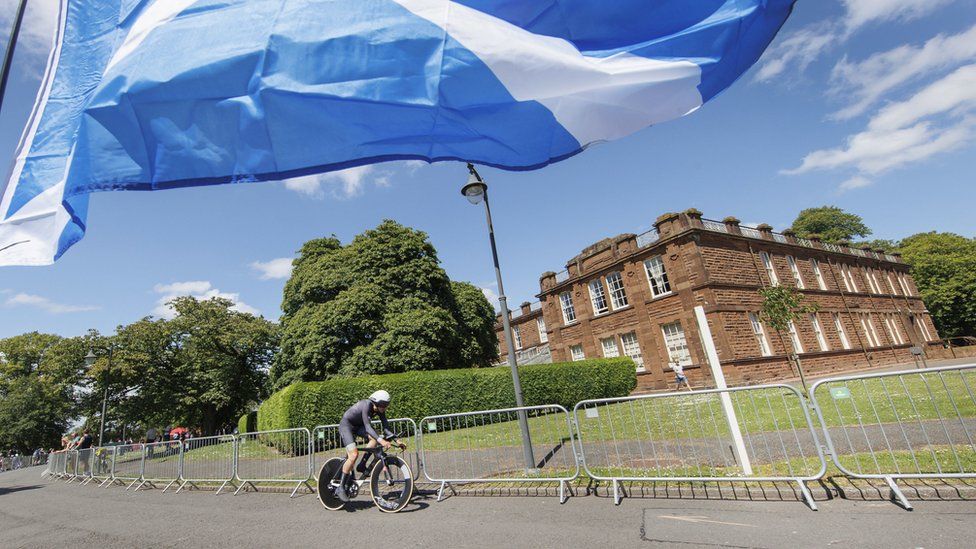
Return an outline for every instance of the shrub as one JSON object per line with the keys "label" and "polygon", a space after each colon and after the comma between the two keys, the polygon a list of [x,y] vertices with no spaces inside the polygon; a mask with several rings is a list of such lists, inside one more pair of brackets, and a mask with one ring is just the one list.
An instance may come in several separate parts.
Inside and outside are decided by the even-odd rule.
{"label": "shrub", "polygon": [[[408,417],[418,420],[424,416],[513,407],[515,402],[510,370],[506,367],[409,372],[394,374],[333,379],[328,381],[295,383],[275,393],[260,406],[257,415],[257,430],[267,430],[335,424],[347,408],[376,390],[385,389],[394,396],[388,414],[389,418]],[[628,358],[615,358],[543,365],[524,366],[519,369],[526,405],[560,404],[570,410],[579,400],[627,396],[636,386],[635,364]]]}

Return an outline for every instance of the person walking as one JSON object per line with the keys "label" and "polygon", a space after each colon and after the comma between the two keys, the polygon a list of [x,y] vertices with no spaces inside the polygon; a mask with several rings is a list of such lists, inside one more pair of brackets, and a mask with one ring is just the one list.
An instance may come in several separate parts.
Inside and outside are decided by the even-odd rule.
{"label": "person walking", "polygon": [[691,387],[687,377],[683,372],[683,368],[678,361],[672,360],[669,365],[670,369],[675,373],[676,379],[677,390],[680,390],[682,383],[686,386],[689,391],[693,390]]}

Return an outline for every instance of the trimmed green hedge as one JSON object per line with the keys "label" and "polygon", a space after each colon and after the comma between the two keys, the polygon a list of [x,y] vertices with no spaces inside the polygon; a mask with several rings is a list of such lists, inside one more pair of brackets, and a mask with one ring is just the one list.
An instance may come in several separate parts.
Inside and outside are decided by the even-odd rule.
{"label": "trimmed green hedge", "polygon": [[[347,408],[376,390],[385,389],[394,397],[387,415],[392,418],[409,417],[419,421],[423,416],[513,407],[515,402],[510,370],[506,367],[489,368],[441,370],[335,379],[322,382],[306,382],[293,384],[270,396],[260,407],[257,414],[257,430],[266,430],[303,427],[311,429],[317,425],[337,423]],[[636,386],[635,364],[630,358],[615,358],[519,367],[520,377],[527,405],[559,404],[571,410],[577,402],[587,399],[627,396]],[[247,425],[247,416],[241,418],[241,425]]]}
{"label": "trimmed green hedge", "polygon": [[257,430],[257,413],[255,410],[244,415],[239,419],[238,428],[238,433],[253,432]]}

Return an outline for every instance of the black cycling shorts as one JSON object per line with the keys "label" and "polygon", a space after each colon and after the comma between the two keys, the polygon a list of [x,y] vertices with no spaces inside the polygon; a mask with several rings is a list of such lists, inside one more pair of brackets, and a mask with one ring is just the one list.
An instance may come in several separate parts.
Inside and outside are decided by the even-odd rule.
{"label": "black cycling shorts", "polygon": [[341,441],[348,452],[357,446],[356,441],[356,437],[367,437],[365,427],[358,427],[354,428],[350,423],[343,421],[339,423],[339,430]]}

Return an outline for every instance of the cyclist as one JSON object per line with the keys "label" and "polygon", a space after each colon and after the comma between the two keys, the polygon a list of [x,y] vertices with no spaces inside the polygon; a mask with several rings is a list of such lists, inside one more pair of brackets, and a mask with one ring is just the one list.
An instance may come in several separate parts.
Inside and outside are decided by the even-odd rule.
{"label": "cyclist", "polygon": [[[349,408],[343,415],[339,425],[339,430],[342,443],[346,447],[347,458],[342,468],[342,478],[336,494],[342,502],[350,501],[346,488],[352,474],[353,468],[359,455],[356,442],[356,436],[368,437],[367,447],[372,448],[379,444],[385,449],[389,449],[391,444],[387,439],[395,434],[390,430],[387,418],[385,413],[390,402],[390,394],[384,390],[378,390],[371,394],[369,398],[358,402]],[[371,419],[374,415],[378,415],[384,436],[379,435],[371,424]],[[365,472],[366,460],[363,460],[356,469],[361,473]],[[400,448],[406,446],[401,443]]]}

